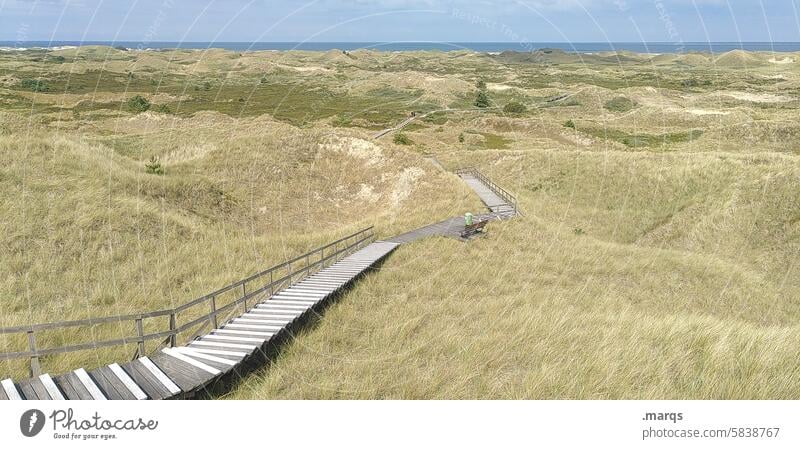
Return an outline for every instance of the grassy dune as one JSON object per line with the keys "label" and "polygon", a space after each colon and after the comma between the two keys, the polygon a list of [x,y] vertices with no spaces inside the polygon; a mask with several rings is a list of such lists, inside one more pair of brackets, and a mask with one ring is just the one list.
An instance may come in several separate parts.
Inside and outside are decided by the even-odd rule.
{"label": "grassy dune", "polygon": [[[447,167],[474,165],[519,197],[523,218],[490,225],[487,237],[466,244],[437,238],[402,247],[286,348],[273,365],[244,379],[226,398],[796,398],[800,389],[797,346],[800,318],[800,124],[800,55],[735,52],[719,55],[568,54],[556,51],[491,55],[468,52],[264,52],[190,51],[126,52],[100,46],[54,52],[30,51],[0,55],[0,203],[7,212],[0,226],[0,326],[117,314],[173,306],[358,228],[375,223],[379,236],[387,236],[481,207],[463,183],[423,159],[431,151]],[[131,357],[132,347],[45,358],[45,369],[57,372]],[[111,326],[38,336],[44,345],[110,338],[132,330]],[[370,136],[416,112],[450,109],[415,121],[404,130],[407,146]],[[3,376],[24,376],[24,363],[0,363]],[[493,108],[473,111],[480,83]],[[150,102],[146,113],[131,109],[136,94]],[[0,347],[13,351],[25,342],[0,337]],[[513,100],[527,111],[504,115],[502,107]],[[150,174],[145,167],[154,158],[165,174]]]}

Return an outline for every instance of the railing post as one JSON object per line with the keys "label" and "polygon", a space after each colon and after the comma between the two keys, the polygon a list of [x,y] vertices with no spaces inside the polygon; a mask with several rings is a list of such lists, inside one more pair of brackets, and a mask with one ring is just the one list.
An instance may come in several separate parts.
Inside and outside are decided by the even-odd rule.
{"label": "railing post", "polygon": [[32,329],[27,332],[28,342],[29,349],[32,354],[30,358],[30,371],[31,377],[38,377],[41,373],[41,368],[39,362],[39,358],[36,352],[36,345],[34,332]]}
{"label": "railing post", "polygon": [[270,296],[273,296],[274,294],[274,284],[273,275],[274,271],[272,270],[270,270],[270,292]]}
{"label": "railing post", "polygon": [[170,347],[176,347],[176,315],[174,311],[172,311],[169,316],[169,329],[170,333],[169,340]]}
{"label": "railing post", "polygon": [[247,312],[247,302],[246,295],[247,297],[246,288],[246,284],[244,281],[242,284],[242,292],[243,304],[243,308],[244,312]]}
{"label": "railing post", "polygon": [[144,356],[145,354],[145,344],[143,336],[144,336],[143,329],[143,319],[140,317],[135,320],[136,331],[138,339],[137,348],[137,352],[139,357]]}
{"label": "railing post", "polygon": [[209,316],[212,325],[214,329],[218,328],[217,316],[216,309],[216,298],[215,296],[211,296],[210,303],[211,314]]}

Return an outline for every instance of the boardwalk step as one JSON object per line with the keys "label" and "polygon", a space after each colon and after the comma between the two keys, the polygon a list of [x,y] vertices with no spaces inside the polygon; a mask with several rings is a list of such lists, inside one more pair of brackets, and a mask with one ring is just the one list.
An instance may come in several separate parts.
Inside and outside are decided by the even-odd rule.
{"label": "boardwalk step", "polygon": [[62,393],[53,380],[50,375],[45,373],[39,376],[41,382],[47,391],[47,392],[51,400],[63,400],[65,399]]}
{"label": "boardwalk step", "polygon": [[111,363],[108,367],[111,371],[128,391],[133,395],[136,400],[143,400],[148,399],[148,396],[136,382],[116,363]]}

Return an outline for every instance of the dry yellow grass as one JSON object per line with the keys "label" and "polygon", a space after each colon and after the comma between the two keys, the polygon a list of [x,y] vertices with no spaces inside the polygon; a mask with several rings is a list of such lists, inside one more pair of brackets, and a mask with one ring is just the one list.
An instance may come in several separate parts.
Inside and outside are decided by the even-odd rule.
{"label": "dry yellow grass", "polygon": [[[468,244],[437,238],[404,246],[326,312],[325,317],[289,344],[273,365],[244,379],[228,398],[799,398],[798,341],[800,330],[800,184],[797,113],[800,102],[798,56],[734,52],[724,55],[612,55],[524,54],[332,52],[120,52],[101,47],[59,52],[67,60],[57,65],[30,55],[0,58],[7,73],[0,81],[0,200],[9,218],[0,223],[2,326],[130,312],[175,305],[343,234],[374,223],[383,237],[481,207],[466,186],[421,158],[424,151],[434,151],[446,167],[475,165],[518,195],[525,217],[489,226],[489,235]],[[497,111],[450,113],[416,121],[404,131],[415,144],[397,147],[390,138],[373,143],[371,133],[420,110],[472,107],[477,79],[487,79],[492,103],[522,102],[530,111],[509,117]],[[44,359],[45,369],[94,365],[131,356],[133,347],[114,351],[101,350]],[[108,328],[41,336],[44,345],[117,336],[123,329]],[[150,97],[154,109],[135,116],[120,101],[136,93]],[[21,81],[36,75],[50,84],[44,93],[19,88]],[[145,173],[144,163],[157,156],[167,171],[162,177]],[[24,376],[23,363],[3,364],[1,375]],[[6,351],[18,342],[0,339]]]}

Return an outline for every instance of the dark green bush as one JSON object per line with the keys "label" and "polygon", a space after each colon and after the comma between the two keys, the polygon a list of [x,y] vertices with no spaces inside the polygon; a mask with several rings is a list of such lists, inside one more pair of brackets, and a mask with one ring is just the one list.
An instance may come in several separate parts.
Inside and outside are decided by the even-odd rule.
{"label": "dark green bush", "polygon": [[526,106],[518,102],[513,102],[513,101],[506,104],[503,109],[504,113],[515,114],[521,114],[527,112]]}
{"label": "dark green bush", "polygon": [[141,113],[147,111],[151,107],[151,103],[145,98],[140,95],[136,95],[127,101],[127,106],[129,111],[135,113]]}
{"label": "dark green bush", "polygon": [[396,134],[395,134],[393,139],[394,143],[401,145],[411,145],[413,142],[408,136],[402,133],[398,133]]}
{"label": "dark green bush", "polygon": [[19,87],[28,90],[35,92],[45,92],[49,90],[49,89],[45,82],[41,80],[31,79],[24,79],[19,82]]}
{"label": "dark green bush", "polygon": [[616,97],[608,101],[604,104],[605,109],[614,112],[627,112],[635,108],[637,105],[634,101],[624,96],[619,96],[621,97]]}
{"label": "dark green bush", "polygon": [[486,108],[490,106],[490,101],[487,94],[483,91],[482,90],[478,92],[474,105],[479,108]]}

